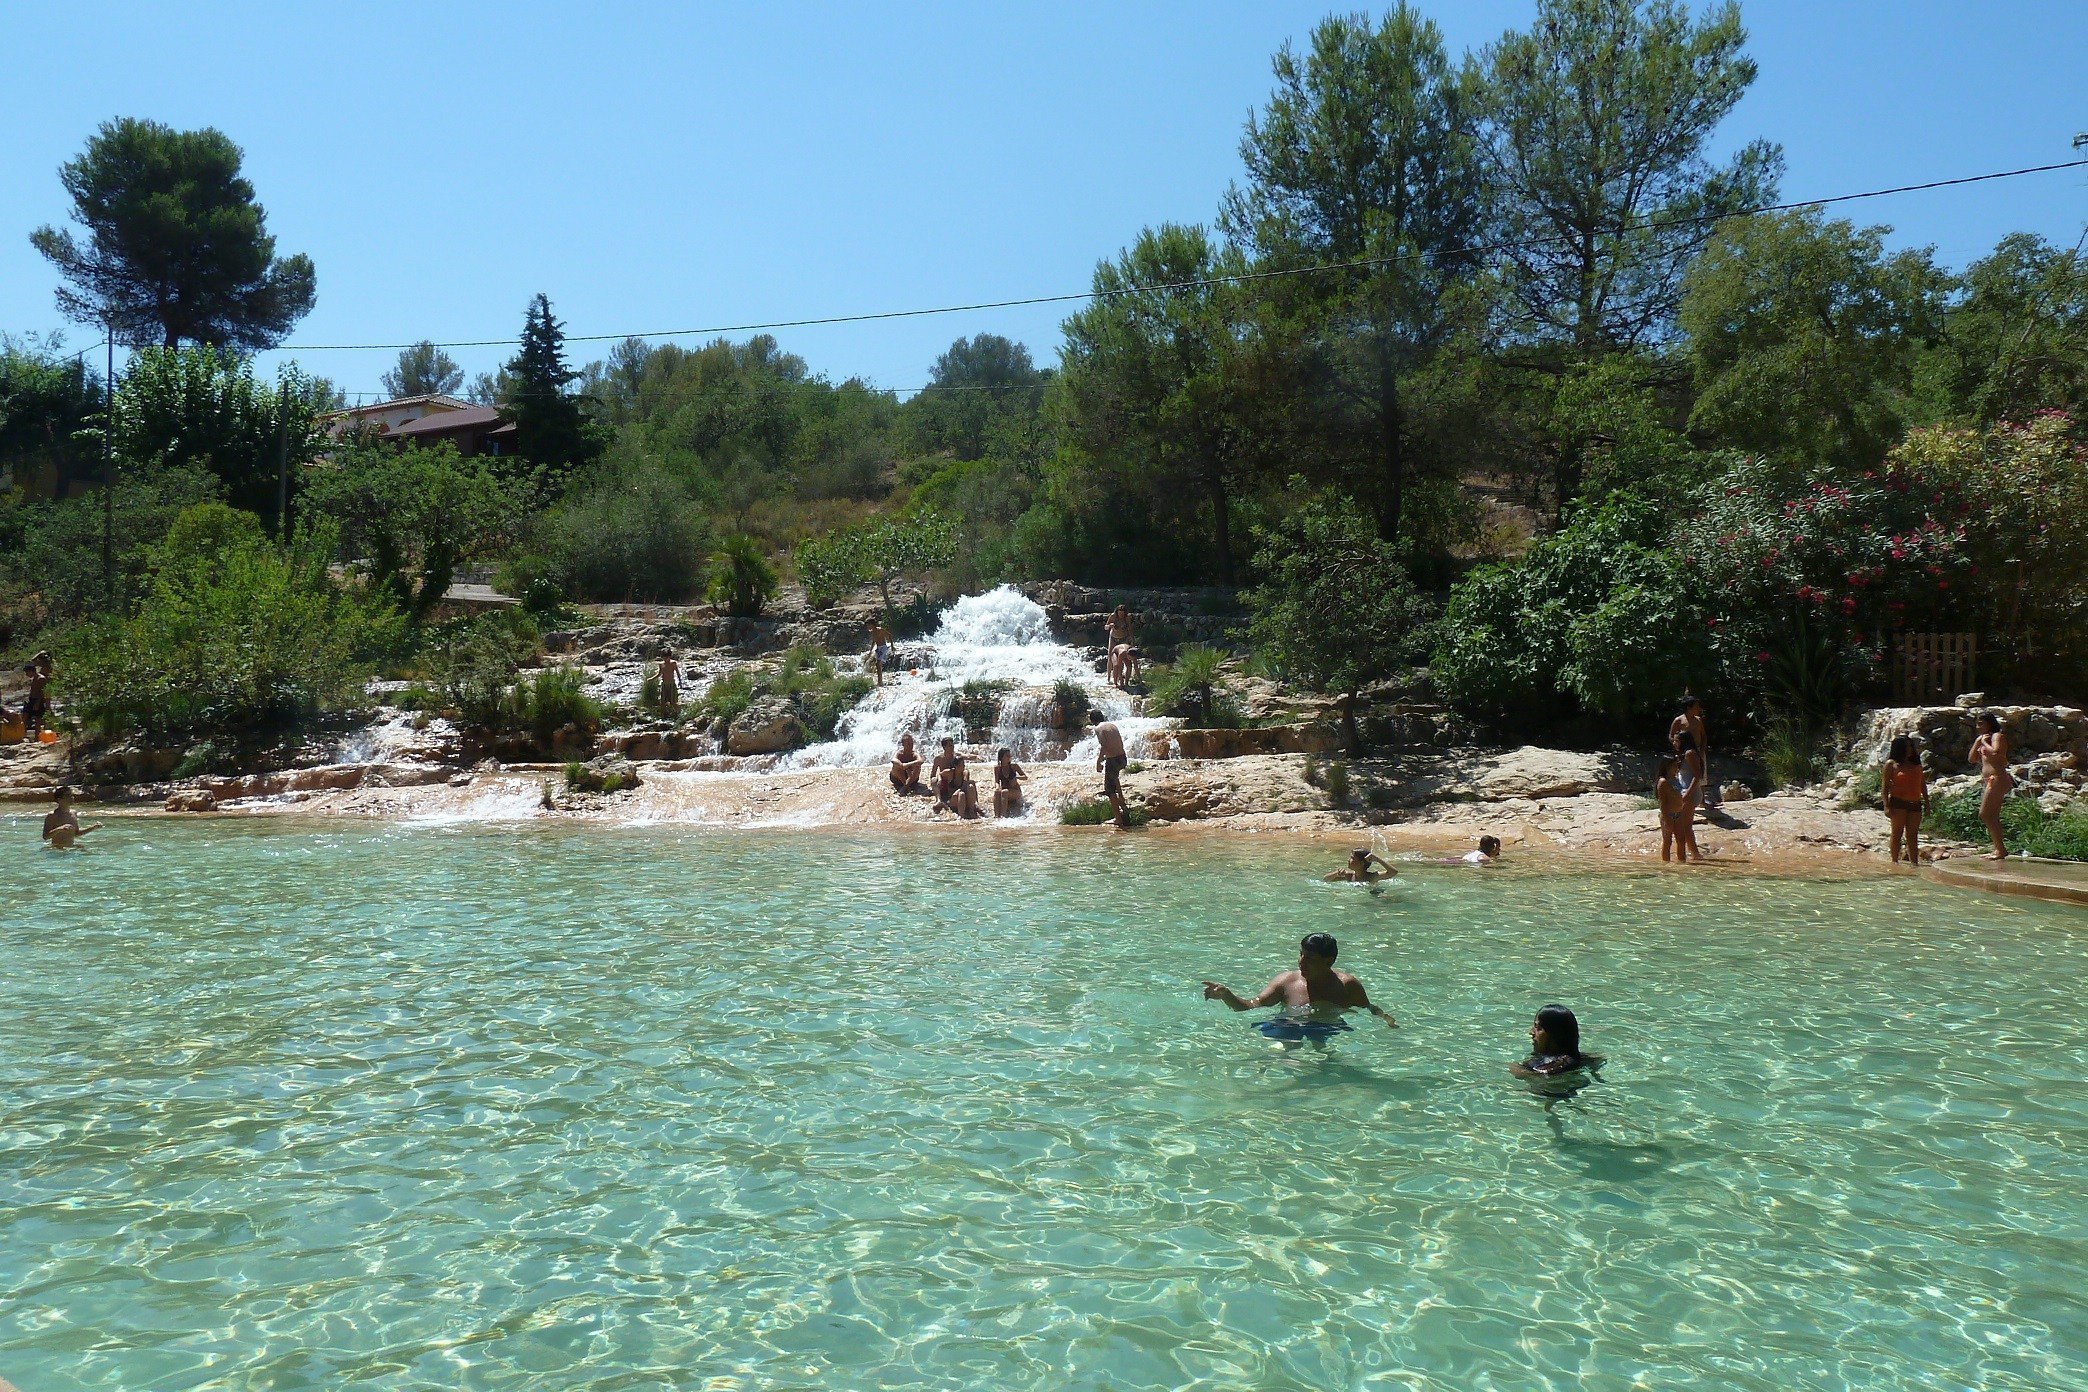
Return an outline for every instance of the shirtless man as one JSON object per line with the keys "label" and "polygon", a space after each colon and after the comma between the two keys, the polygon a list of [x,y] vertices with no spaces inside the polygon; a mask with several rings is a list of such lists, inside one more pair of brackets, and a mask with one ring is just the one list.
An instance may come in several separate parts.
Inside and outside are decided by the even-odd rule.
{"label": "shirtless man", "polygon": [[923,762],[917,749],[914,735],[905,732],[901,737],[890,768],[889,778],[896,792],[902,795],[917,794],[923,791],[921,781]]}
{"label": "shirtless man", "polygon": [[1107,720],[1099,709],[1089,709],[1088,718],[1098,743],[1097,769],[1104,775],[1104,796],[1112,808],[1115,826],[1124,830],[1129,827],[1127,806],[1121,787],[1120,776],[1128,761],[1121,733],[1113,721]]}
{"label": "shirtless man", "polygon": [[671,651],[662,654],[658,666],[659,701],[662,709],[669,711],[678,710],[680,704],[678,683],[679,673],[678,663]]}
{"label": "shirtless man", "polygon": [[940,740],[941,751],[931,763],[930,774],[936,797],[936,810],[952,809],[965,819],[977,816],[977,793],[975,783],[970,779],[964,757],[956,750],[954,738],[946,736]]}
{"label": "shirtless man", "polygon": [[71,849],[81,836],[100,828],[101,823],[80,824],[71,803],[72,791],[69,786],[59,786],[54,793],[55,807],[45,818],[42,827],[42,839],[56,849]]}
{"label": "shirtless man", "polygon": [[47,687],[54,671],[53,657],[48,650],[39,650],[24,669],[28,679],[28,690],[23,709],[26,735],[31,740],[37,739],[44,727],[44,718],[49,709]]}
{"label": "shirtless man", "polygon": [[[1716,801],[1709,784],[1709,751],[1701,699],[1692,695],[1684,697],[1677,714],[1671,722],[1668,738],[1671,749],[1684,761],[1685,771],[1690,775],[1683,790],[1694,795],[1695,805],[1706,808]],[[1691,766],[1683,742],[1685,734],[1692,741],[1698,757],[1695,766]]]}
{"label": "shirtless man", "polygon": [[1010,816],[1021,809],[1023,804],[1022,781],[1026,779],[1026,774],[1020,765],[1013,762],[1011,750],[1003,746],[998,752],[998,758],[993,770],[995,785],[993,797],[995,818]]}
{"label": "shirtless man", "polygon": [[1361,848],[1351,850],[1345,868],[1324,875],[1323,880],[1329,882],[1356,882],[1370,884],[1398,875],[1397,869],[1375,853]]}
{"label": "shirtless man", "polygon": [[1279,975],[1255,997],[1247,1001],[1219,982],[1203,981],[1203,999],[1221,1001],[1237,1013],[1279,1004],[1294,1013],[1362,1009],[1382,1020],[1389,1029],[1398,1027],[1394,1017],[1371,1002],[1363,985],[1352,975],[1334,968],[1339,946],[1331,935],[1317,932],[1302,939],[1297,969]]}
{"label": "shirtless man", "polygon": [[1106,639],[1108,658],[1108,680],[1112,686],[1122,687],[1128,679],[1125,669],[1126,660],[1132,652],[1132,621],[1126,605],[1119,604],[1106,622]]}
{"label": "shirtless man", "polygon": [[2000,815],[2002,804],[2016,782],[2009,768],[2009,740],[1997,717],[1991,711],[1983,711],[1975,720],[1976,735],[1967,757],[1980,767],[1983,783],[1979,815],[1990,836],[1993,848],[1987,858],[2003,862],[2007,857],[2003,825]]}
{"label": "shirtless man", "polygon": [[869,632],[872,643],[870,662],[877,687],[881,687],[885,672],[891,666],[893,655],[892,646],[893,634],[881,619],[873,619],[869,625]]}

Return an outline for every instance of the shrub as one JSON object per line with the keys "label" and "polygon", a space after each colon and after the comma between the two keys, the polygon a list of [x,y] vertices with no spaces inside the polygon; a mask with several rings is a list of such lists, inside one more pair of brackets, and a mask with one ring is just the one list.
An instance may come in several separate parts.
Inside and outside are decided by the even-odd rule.
{"label": "shrub", "polygon": [[775,678],[767,686],[767,691],[793,699],[802,722],[818,737],[831,737],[841,716],[874,688],[870,679],[858,674],[839,674],[825,651],[811,645],[800,645],[787,652]]}
{"label": "shrub", "polygon": [[1239,728],[1245,719],[1223,688],[1220,671],[1225,655],[1217,649],[1200,643],[1182,646],[1173,664],[1153,668],[1147,682],[1148,704],[1163,713],[1181,717],[1190,728]]}
{"label": "shrub", "polygon": [[646,462],[608,475],[544,515],[538,528],[539,572],[572,596],[587,600],[670,602],[690,599],[700,589],[705,554],[711,549],[709,530],[688,491],[666,469]]}
{"label": "shrub", "polygon": [[309,472],[304,498],[306,513],[332,517],[340,527],[341,559],[362,563],[373,584],[389,592],[399,607],[419,622],[445,597],[458,564],[499,553],[509,545],[521,511],[518,497],[483,458],[461,458],[453,446],[396,448],[375,442],[339,449],[325,466]]}
{"label": "shrub", "polygon": [[[2088,809],[2077,802],[2059,815],[2046,814],[2032,797],[2016,795],[2003,798],[2000,814],[2006,843],[2012,850],[2047,859],[2088,861]],[[1984,844],[1989,836],[1978,815],[1981,790],[1974,786],[1932,801],[1923,829],[1933,835]]]}
{"label": "shrub", "polygon": [[59,690],[78,716],[107,734],[137,731],[156,738],[221,735],[238,741],[356,705],[379,660],[397,649],[404,622],[395,607],[339,583],[328,568],[334,540],[324,528],[309,531],[282,548],[215,514],[196,514],[169,533],[179,544],[160,550],[152,586],[134,615],[86,623],[62,639]]}
{"label": "shrub", "polygon": [[[1107,799],[1091,798],[1067,804],[1059,810],[1060,824],[1070,826],[1087,826],[1104,824],[1113,820],[1114,812]],[[1143,826],[1151,820],[1149,816],[1142,808],[1127,804],[1126,821],[1131,826]]]}
{"label": "shrub", "polygon": [[524,721],[540,745],[548,746],[557,732],[568,725],[584,730],[598,729],[605,709],[584,691],[586,675],[582,668],[556,665],[538,670],[527,683],[518,683],[516,690],[520,694],[519,709]]}
{"label": "shrub", "polygon": [[1853,810],[1861,808],[1876,808],[1879,804],[1882,792],[1882,768],[1875,764],[1868,764],[1853,770],[1852,780],[1837,804],[1841,810]]}
{"label": "shrub", "polygon": [[862,584],[874,583],[879,590],[883,610],[889,619],[893,612],[891,584],[904,575],[923,575],[952,565],[958,552],[955,524],[933,510],[921,509],[908,516],[883,518],[808,541],[798,548],[795,564],[811,605],[826,608]]}
{"label": "shrub", "polygon": [[734,617],[755,617],[777,589],[777,575],[756,541],[746,534],[735,534],[724,539],[711,562],[706,597]]}
{"label": "shrub", "polygon": [[1815,724],[1794,715],[1784,715],[1772,719],[1764,727],[1756,742],[1755,752],[1775,786],[1781,788],[1808,786],[1819,781],[1827,771],[1830,752],[1826,741]]}
{"label": "shrub", "polygon": [[974,679],[964,683],[950,698],[951,709],[971,731],[990,730],[997,722],[1002,698],[1014,685],[1012,681]]}
{"label": "shrub", "polygon": [[1350,794],[1349,770],[1345,761],[1333,760],[1327,766],[1325,772],[1325,787],[1331,805],[1338,808],[1348,805]]}
{"label": "shrub", "polygon": [[1054,683],[1052,701],[1062,729],[1069,734],[1076,733],[1085,727],[1085,715],[1091,704],[1085,690],[1074,679],[1062,678]]}
{"label": "shrub", "polygon": [[697,708],[716,727],[722,728],[746,710],[760,693],[752,673],[740,668],[714,681],[706,691]]}

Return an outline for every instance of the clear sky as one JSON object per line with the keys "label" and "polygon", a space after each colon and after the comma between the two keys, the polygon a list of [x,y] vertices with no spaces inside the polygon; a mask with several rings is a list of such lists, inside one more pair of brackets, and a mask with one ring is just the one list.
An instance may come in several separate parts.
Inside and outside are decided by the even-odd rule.
{"label": "clear sky", "polygon": [[[1195,3],[707,4],[218,4],[0,5],[0,330],[59,328],[51,272],[26,237],[68,211],[55,171],[104,119],[124,114],[222,130],[239,143],[281,249],[314,257],[320,293],[292,344],[513,338],[529,296],[544,290],[573,335],[725,325],[1078,291],[1145,224],[1208,219],[1236,170],[1242,120],[1269,92],[1269,55],[1334,8],[1323,0],[1199,0]],[[1762,76],[1723,132],[1730,143],[1765,135],[1786,149],[1786,197],[1816,196],[2069,159],[2071,137],[2088,126],[2088,5],[2078,0],[1752,0],[1743,7]],[[1880,201],[1846,211],[1961,265],[2016,228],[2072,243],[2088,220],[2088,177],[2070,172]],[[1024,340],[1042,362],[1056,356],[1063,305],[778,332],[817,371],[910,390],[954,336],[992,330]],[[1433,0],[1453,49],[1481,46],[1532,13],[1530,0]],[[352,392],[374,393],[392,352],[305,352],[301,360]],[[493,368],[510,349],[453,349],[471,371]]]}

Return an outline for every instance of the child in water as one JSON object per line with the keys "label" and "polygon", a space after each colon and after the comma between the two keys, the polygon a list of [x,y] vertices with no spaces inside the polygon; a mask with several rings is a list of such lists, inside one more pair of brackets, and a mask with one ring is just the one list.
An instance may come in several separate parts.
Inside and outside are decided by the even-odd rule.
{"label": "child in water", "polygon": [[1346,865],[1343,869],[1328,873],[1322,879],[1328,882],[1354,882],[1372,884],[1384,879],[1395,877],[1398,872],[1393,866],[1375,853],[1359,847],[1351,851]]}
{"label": "child in water", "polygon": [[1525,1060],[1510,1067],[1514,1076],[1526,1079],[1554,1078],[1580,1070],[1599,1068],[1603,1061],[1602,1056],[1583,1053],[1580,1048],[1580,1031],[1577,1019],[1571,1010],[1559,1003],[1541,1007],[1529,1029],[1532,1052]]}

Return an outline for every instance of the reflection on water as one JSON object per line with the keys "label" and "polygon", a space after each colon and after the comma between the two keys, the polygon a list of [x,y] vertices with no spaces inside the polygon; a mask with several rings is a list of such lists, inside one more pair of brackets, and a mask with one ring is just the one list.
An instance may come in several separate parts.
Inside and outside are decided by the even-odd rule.
{"label": "reflection on water", "polygon": [[[88,851],[0,863],[0,962],[0,1377],[34,1388],[1310,1387],[2047,1389],[2085,1385],[2088,1200],[2080,1000],[2088,953],[2078,914],[1912,885],[1412,870],[1380,900],[1316,885],[1319,857],[1263,842],[1064,837],[1002,842],[533,826],[354,829],[151,822],[115,825]],[[1199,993],[1205,976],[1250,983],[1288,967],[1306,931],[1336,933],[1344,966],[1402,1021],[1285,1052]],[[1568,1002],[1608,1064],[1599,1083],[1566,1098],[1538,1097],[1508,1075],[1537,1004]]]}

